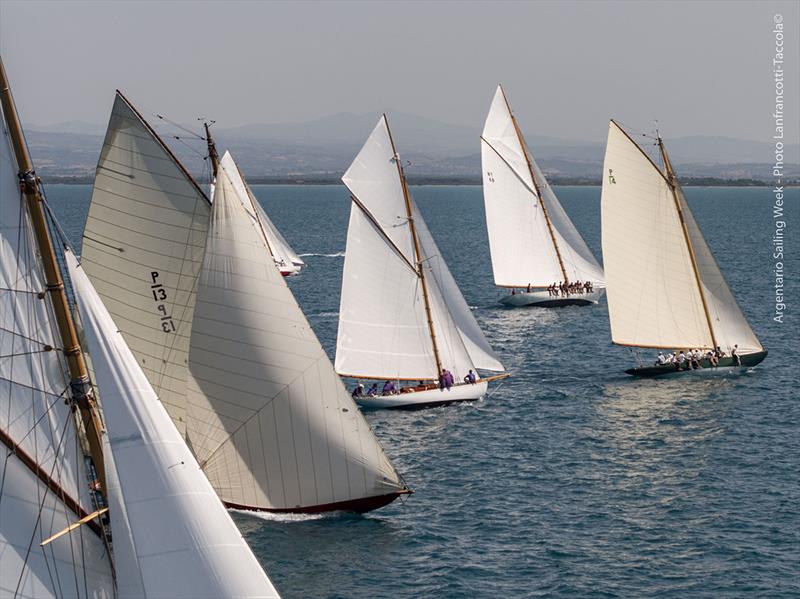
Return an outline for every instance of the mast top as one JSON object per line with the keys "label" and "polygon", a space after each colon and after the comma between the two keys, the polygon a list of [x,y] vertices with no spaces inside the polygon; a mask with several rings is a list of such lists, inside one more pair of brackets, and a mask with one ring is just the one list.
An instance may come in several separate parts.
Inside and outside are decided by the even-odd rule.
{"label": "mast top", "polygon": [[206,136],[206,140],[208,148],[209,157],[212,167],[212,176],[216,178],[219,168],[219,157],[214,140],[213,139],[210,132],[210,126],[216,123],[213,119],[207,121],[201,118],[197,120],[203,120],[203,124]]}

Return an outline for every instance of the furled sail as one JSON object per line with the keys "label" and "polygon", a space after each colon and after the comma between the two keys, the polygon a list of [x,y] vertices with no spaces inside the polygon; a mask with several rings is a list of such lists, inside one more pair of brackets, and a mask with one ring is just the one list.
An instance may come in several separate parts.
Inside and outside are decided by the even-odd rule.
{"label": "furled sail", "polygon": [[126,596],[159,597],[279,597],[277,593],[195,460],[108,312],[72,253],[67,252],[66,259],[93,362],[97,383],[102,393],[112,472],[109,494],[112,527],[122,533],[114,536],[115,550],[128,559],[116,570],[120,593]]}
{"label": "furled sail", "polygon": [[63,593],[107,597],[114,597],[111,563],[103,540],[91,527],[84,527],[43,547],[39,543],[95,510],[88,492],[90,480],[76,430],[76,419],[64,399],[69,387],[69,378],[62,353],[57,349],[61,346],[27,208],[18,177],[19,168],[10,145],[5,116],[0,109],[2,128],[0,144],[0,442],[4,455],[0,462],[0,597],[40,598],[58,596]]}
{"label": "furled sail", "polygon": [[270,250],[277,265],[283,271],[298,272],[305,263],[292,248],[268,216],[261,205],[255,197],[250,187],[244,180],[234,162],[230,152],[226,151],[220,162],[220,168],[226,170],[238,196],[247,200],[242,204],[253,219],[258,218],[261,222]]}
{"label": "furled sail", "polygon": [[82,245],[82,264],[160,399],[181,431],[185,430],[185,414],[188,348],[195,297],[195,286],[203,256],[210,206],[202,191],[127,100],[118,91],[98,164]]}
{"label": "furled sail", "polygon": [[[677,184],[674,192],[667,177],[623,130],[611,120],[605,159],[602,198],[602,245],[606,270],[609,311],[613,341],[618,344],[659,348],[712,348],[715,340],[727,352],[737,342],[742,352],[759,351],[761,347],[732,296]],[[688,239],[683,229],[676,198],[687,225]],[[690,242],[696,258],[697,273],[693,264]],[[711,318],[707,318],[704,306],[704,296]]]}
{"label": "furled sail", "polygon": [[474,319],[412,200],[408,200],[419,238],[421,255],[417,258],[414,236],[411,230],[403,180],[400,175],[386,117],[383,116],[342,179],[353,197],[345,258],[335,368],[340,375],[407,380],[436,379],[438,375],[432,337],[417,262],[425,269],[432,323],[442,366],[460,374],[477,367],[492,370],[503,370]]}
{"label": "furled sail", "polygon": [[238,171],[231,160],[231,167],[219,169],[205,257],[198,287],[189,358],[190,374],[187,437],[202,467],[223,500],[231,506],[275,510],[315,510],[334,506],[358,508],[370,502],[385,503],[406,490],[368,425],[334,371],[332,365],[288,287],[273,264],[259,217],[244,207],[254,200],[232,182],[229,173]]}
{"label": "furled sail", "polygon": [[502,88],[498,86],[481,137],[484,196],[488,231],[495,283],[500,286],[523,287],[529,285],[541,287],[566,279],[573,281],[591,281],[598,285],[604,282],[603,271],[561,205],[551,187],[528,150],[518,130]]}

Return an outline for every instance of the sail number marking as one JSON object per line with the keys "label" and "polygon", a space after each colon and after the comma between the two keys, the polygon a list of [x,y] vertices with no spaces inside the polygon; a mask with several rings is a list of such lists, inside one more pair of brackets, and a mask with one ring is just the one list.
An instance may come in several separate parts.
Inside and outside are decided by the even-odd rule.
{"label": "sail number marking", "polygon": [[163,284],[158,282],[160,275],[159,271],[151,271],[151,282],[150,289],[156,304],[161,326],[163,332],[167,333],[176,331],[176,326],[164,303],[168,297],[167,292]]}

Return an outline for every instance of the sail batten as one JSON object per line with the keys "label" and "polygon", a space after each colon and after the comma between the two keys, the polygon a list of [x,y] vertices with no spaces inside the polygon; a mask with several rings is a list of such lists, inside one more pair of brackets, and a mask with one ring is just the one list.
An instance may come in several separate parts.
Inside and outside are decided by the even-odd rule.
{"label": "sail batten", "polygon": [[481,135],[482,174],[487,226],[495,284],[501,287],[547,286],[560,281],[591,281],[598,287],[604,284],[603,270],[567,215],[525,143],[502,88],[498,86]]}

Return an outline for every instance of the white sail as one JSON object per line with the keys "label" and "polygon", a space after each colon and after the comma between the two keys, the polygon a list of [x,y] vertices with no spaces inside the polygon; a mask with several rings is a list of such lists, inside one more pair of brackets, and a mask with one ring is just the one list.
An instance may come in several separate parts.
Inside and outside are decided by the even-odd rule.
{"label": "white sail", "polygon": [[95,510],[88,493],[89,480],[82,450],[76,437],[75,417],[64,401],[70,383],[63,356],[56,348],[61,346],[29,217],[18,179],[19,169],[11,148],[4,116],[0,110],[2,126],[0,145],[0,442],[4,456],[0,461],[0,597],[34,598],[64,596],[114,597],[111,565],[104,542],[92,527],[86,526],[54,541],[43,549],[39,543]]}
{"label": "white sail", "polygon": [[82,264],[152,385],[180,430],[185,428],[186,367],[197,276],[202,262],[210,206],[203,193],[124,97],[117,93],[97,168],[90,208],[83,237]]}
{"label": "white sail", "polygon": [[726,282],[707,243],[700,230],[679,186],[677,191],[688,233],[695,255],[699,277],[703,286],[703,290],[716,342],[725,352],[730,353],[735,344],[740,354],[759,352],[763,350],[763,346],[755,335]]}
{"label": "white sail", "polygon": [[[342,179],[353,196],[345,257],[335,369],[342,375],[407,380],[436,379],[438,374],[420,277],[416,269],[417,260],[404,191],[385,115],[380,120],[356,158]],[[442,366],[459,375],[477,367],[502,371],[502,366],[492,352],[446,266],[420,214],[409,196],[412,213],[420,241],[420,261],[428,274],[426,278],[433,326]]]}
{"label": "white sail", "polygon": [[297,272],[300,268],[292,268],[304,266],[304,262],[291,247],[283,236],[268,216],[241,175],[230,153],[226,151],[219,164],[219,168],[226,170],[238,196],[247,200],[242,204],[253,219],[258,218],[262,225],[270,250],[277,265],[282,271]]}
{"label": "white sail", "polygon": [[670,186],[661,171],[613,120],[610,124],[604,165],[601,207],[602,213],[602,244],[607,284],[607,294],[612,336],[614,343],[644,347],[669,348],[711,348],[713,343],[687,244]]}
{"label": "white sail", "polygon": [[233,169],[219,169],[204,264],[199,282],[189,358],[190,370],[187,437],[203,468],[222,499],[231,506],[278,510],[299,510],[339,504],[343,507],[379,497],[394,497],[405,489],[368,425],[334,371],[332,365],[288,287],[273,264],[260,224],[244,208],[249,196],[240,196],[228,175]]}
{"label": "white sail", "polygon": [[495,283],[500,286],[523,287],[528,285],[545,286],[564,280],[564,270],[569,281],[590,281],[601,285],[604,279],[602,269],[567,215],[517,131],[510,109],[502,88],[498,86],[481,136],[483,184],[487,224]]}
{"label": "white sail", "polygon": [[122,554],[132,560],[117,571],[119,588],[144,592],[142,597],[279,597],[276,591],[210,485],[123,338],[101,300],[73,255],[67,252],[66,259],[94,366],[97,383],[102,395],[113,473],[109,490],[112,528],[122,519],[120,541]]}

